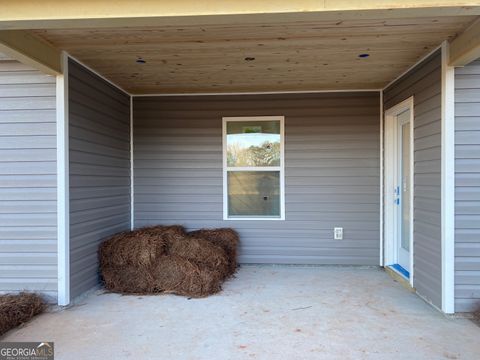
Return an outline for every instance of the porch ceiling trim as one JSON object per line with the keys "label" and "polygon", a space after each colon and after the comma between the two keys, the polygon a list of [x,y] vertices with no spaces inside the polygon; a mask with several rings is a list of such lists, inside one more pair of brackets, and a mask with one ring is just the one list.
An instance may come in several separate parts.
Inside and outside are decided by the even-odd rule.
{"label": "porch ceiling trim", "polygon": [[414,69],[432,55],[443,47],[441,43],[440,45],[436,47],[429,52],[425,55],[423,56],[417,61],[413,64],[407,69],[401,73],[387,84],[382,90],[383,91],[384,91],[394,84],[400,79],[404,77],[407,74]]}
{"label": "porch ceiling trim", "polygon": [[455,39],[451,42],[450,47],[450,52],[449,65],[457,67],[464,66],[473,61],[480,58],[480,19],[478,19],[473,23],[461,34]]}
{"label": "porch ceiling trim", "polygon": [[83,1],[71,0],[25,0],[4,2],[0,7],[0,29],[33,29],[95,27],[142,26],[153,26],[186,24],[231,23],[235,22],[248,23],[260,23],[269,21],[275,13],[275,21],[296,20],[312,20],[383,19],[414,17],[457,16],[464,15],[480,15],[480,7],[477,1],[427,0],[414,1],[410,0],[401,1],[389,0],[298,0],[293,2],[288,0],[274,1],[260,1],[254,0],[234,1],[212,0],[201,1],[193,0],[164,1],[150,0],[142,0],[141,4],[130,0],[87,0]]}
{"label": "porch ceiling trim", "polygon": [[131,94],[132,97],[162,97],[197,96],[225,96],[248,95],[264,95],[287,94],[302,94],[325,93],[344,93],[367,92],[381,92],[383,89],[328,89],[326,90],[311,90],[299,91],[301,90],[293,91],[269,91],[247,92],[230,92],[208,93],[161,93],[147,94],[149,93],[141,94]]}
{"label": "porch ceiling trim", "polygon": [[100,78],[111,85],[119,90],[129,96],[133,96],[131,94],[123,88],[114,82],[90,67],[81,61],[77,58],[65,51],[65,53],[67,57],[73,60],[85,68],[89,71],[93,73]]}
{"label": "porch ceiling trim", "polygon": [[7,30],[3,31],[0,31],[0,51],[23,63],[31,66],[47,74],[54,75],[62,74],[61,57],[61,51],[44,41],[26,31],[18,30]]}

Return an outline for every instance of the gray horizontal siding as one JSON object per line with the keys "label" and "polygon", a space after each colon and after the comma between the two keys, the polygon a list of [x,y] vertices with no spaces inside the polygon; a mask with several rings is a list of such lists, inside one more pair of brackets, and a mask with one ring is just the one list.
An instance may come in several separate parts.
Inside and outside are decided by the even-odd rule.
{"label": "gray horizontal siding", "polygon": [[455,150],[456,154],[455,171],[456,190],[455,195],[455,236],[456,240],[455,249],[455,312],[466,312],[480,309],[480,59],[463,68],[456,68],[455,73],[455,113],[456,141]]}
{"label": "gray horizontal siding", "polygon": [[[232,227],[239,231],[241,238],[240,263],[333,264],[360,264],[377,265],[379,261],[379,93],[332,93],[330,94],[159,97],[134,98],[134,169],[135,227],[153,224],[182,224],[191,230],[203,227]],[[222,116],[259,116],[263,115],[285,115],[285,175],[286,221],[222,221]],[[334,226],[344,226],[344,240],[333,241]]]}
{"label": "gray horizontal siding", "polygon": [[441,275],[441,143],[441,53],[437,52],[410,71],[384,91],[384,107],[387,109],[412,96],[414,97],[414,238],[414,286],[418,293],[429,300],[441,309],[442,280]]}
{"label": "gray horizontal siding", "polygon": [[130,228],[130,97],[73,61],[69,61],[69,113],[70,199],[70,265],[71,277],[70,282],[72,298],[98,284],[98,270],[97,251],[99,243],[105,238],[113,234]]}
{"label": "gray horizontal siding", "polygon": [[0,292],[13,292],[25,290],[36,291],[46,294],[52,301],[56,301],[57,287],[56,162],[56,141],[55,78],[41,73],[14,60],[0,60]]}

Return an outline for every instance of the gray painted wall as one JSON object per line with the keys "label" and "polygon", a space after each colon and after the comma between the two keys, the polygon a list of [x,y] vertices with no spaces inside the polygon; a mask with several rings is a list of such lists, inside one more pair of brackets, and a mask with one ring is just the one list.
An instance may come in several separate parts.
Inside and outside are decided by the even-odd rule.
{"label": "gray painted wall", "polygon": [[[244,263],[337,264],[379,264],[379,93],[332,93],[328,94],[159,97],[134,97],[134,192],[135,226],[180,223],[191,229],[203,227],[233,227],[239,231],[241,238],[240,261]],[[285,115],[286,221],[222,221],[222,116]],[[344,241],[333,240],[334,226],[344,226]]]}
{"label": "gray painted wall", "polygon": [[69,64],[69,85],[70,197],[70,216],[71,296],[75,297],[98,283],[98,270],[97,251],[100,241],[110,235],[130,228],[130,98],[126,95],[70,59]]}
{"label": "gray painted wall", "polygon": [[441,55],[439,50],[385,90],[384,95],[384,108],[387,109],[414,95],[414,286],[418,293],[429,300],[438,307],[441,307],[441,163]]}
{"label": "gray painted wall", "polygon": [[55,101],[55,77],[45,75],[31,68],[0,54],[0,78],[0,292],[31,290],[42,292],[51,297],[52,301],[56,299],[57,285],[56,170],[56,124]]}
{"label": "gray painted wall", "polygon": [[456,201],[455,236],[456,240],[455,253],[456,257],[455,266],[455,312],[471,311],[480,308],[480,59],[463,68],[456,68],[455,73],[455,93],[456,161],[455,165],[456,169],[456,190],[455,195]]}

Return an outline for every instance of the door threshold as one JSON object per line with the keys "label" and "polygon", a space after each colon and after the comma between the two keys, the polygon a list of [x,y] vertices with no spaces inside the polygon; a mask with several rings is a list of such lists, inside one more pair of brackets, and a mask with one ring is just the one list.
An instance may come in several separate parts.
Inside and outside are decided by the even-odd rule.
{"label": "door threshold", "polygon": [[414,292],[415,290],[411,285],[409,279],[410,275],[409,272],[398,264],[395,264],[391,265],[385,266],[385,270],[390,277],[399,283],[408,290]]}
{"label": "door threshold", "polygon": [[392,264],[394,265],[389,265],[390,268],[395,271],[401,275],[406,279],[410,279],[410,275],[409,271],[408,271],[400,265],[398,264]]}

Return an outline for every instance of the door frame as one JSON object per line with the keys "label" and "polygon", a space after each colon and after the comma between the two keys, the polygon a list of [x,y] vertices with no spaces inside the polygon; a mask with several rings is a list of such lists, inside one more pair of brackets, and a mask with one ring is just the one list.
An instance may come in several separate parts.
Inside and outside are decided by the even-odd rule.
{"label": "door frame", "polygon": [[384,265],[387,266],[397,263],[397,242],[401,240],[398,237],[398,227],[396,212],[397,211],[393,201],[394,195],[394,183],[397,175],[396,154],[398,152],[397,135],[397,127],[396,116],[409,109],[410,109],[410,182],[411,186],[410,197],[410,268],[408,270],[410,275],[409,280],[411,286],[413,287],[414,268],[414,233],[413,229],[414,221],[413,215],[414,205],[414,99],[412,95],[411,97],[386,110],[384,114],[384,156],[384,194],[383,194],[385,226],[384,231]]}

